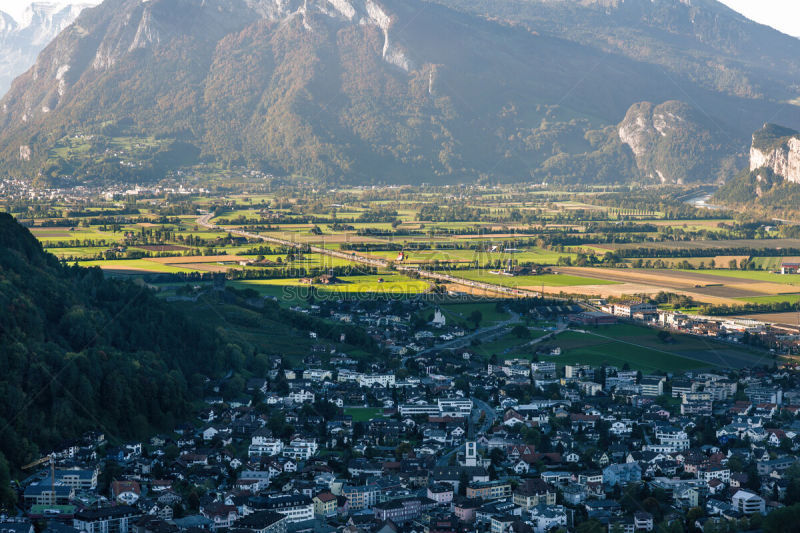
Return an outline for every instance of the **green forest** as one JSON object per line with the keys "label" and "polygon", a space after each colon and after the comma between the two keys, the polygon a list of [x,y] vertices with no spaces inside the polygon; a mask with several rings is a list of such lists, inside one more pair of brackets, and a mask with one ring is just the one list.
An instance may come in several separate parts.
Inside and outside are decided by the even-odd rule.
{"label": "green forest", "polygon": [[11,464],[12,469],[89,430],[102,430],[110,441],[140,437],[156,429],[172,429],[191,408],[191,400],[202,397],[205,379],[250,367],[258,356],[253,347],[228,342],[217,331],[189,318],[172,305],[156,298],[145,285],[105,278],[100,270],[61,265],[53,255],[45,253],[33,235],[7,214],[0,214],[0,333],[0,427],[0,478]]}

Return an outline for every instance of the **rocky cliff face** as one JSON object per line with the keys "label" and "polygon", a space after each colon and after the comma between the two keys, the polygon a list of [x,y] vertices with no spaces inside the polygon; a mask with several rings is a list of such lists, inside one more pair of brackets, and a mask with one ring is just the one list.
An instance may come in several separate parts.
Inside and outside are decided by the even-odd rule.
{"label": "rocky cliff face", "polygon": [[634,154],[638,168],[643,174],[661,182],[678,183],[695,180],[708,181],[722,180],[735,169],[738,161],[736,144],[712,121],[684,102],[668,101],[658,105],[643,101],[632,105],[617,130],[622,142],[628,145]]}
{"label": "rocky cliff face", "polygon": [[753,135],[753,141],[750,151],[750,170],[753,171],[762,168],[769,168],[775,175],[780,176],[792,183],[800,183],[800,134],[796,131],[769,124],[765,124],[763,128]]}
{"label": "rocky cliff face", "polygon": [[73,22],[83,9],[97,4],[100,0],[81,0],[74,2],[60,0],[56,2],[33,2],[16,18],[0,10],[0,96],[6,93],[15,77],[21,74],[33,65],[39,52],[62,31]]}

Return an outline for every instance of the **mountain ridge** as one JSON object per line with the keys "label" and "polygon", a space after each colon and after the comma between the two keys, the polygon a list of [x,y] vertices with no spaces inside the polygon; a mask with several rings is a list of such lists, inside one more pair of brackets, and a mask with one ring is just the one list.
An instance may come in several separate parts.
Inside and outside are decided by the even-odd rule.
{"label": "mountain ridge", "polygon": [[[653,180],[656,175],[640,157],[631,166],[632,152],[610,128],[618,126],[632,107],[646,101],[658,106],[677,99],[688,103],[696,123],[684,133],[684,146],[713,138],[713,146],[731,146],[732,158],[745,151],[752,130],[781,108],[789,124],[800,123],[800,109],[763,99],[745,98],[672,76],[662,66],[594,48],[580,42],[447,7],[457,0],[324,0],[277,2],[273,0],[171,1],[106,0],[100,7],[87,11],[42,52],[35,66],[17,80],[0,105],[0,155],[13,172],[78,179],[108,179],[125,162],[106,157],[108,142],[92,144],[93,163],[73,159],[64,147],[71,135],[103,136],[110,130],[170,139],[187,148],[176,160],[216,161],[226,165],[243,164],[283,174],[299,174],[327,180],[366,182],[457,181],[479,179],[595,182]],[[696,173],[665,175],[663,180],[716,179],[729,171],[729,159],[715,153],[712,166]],[[166,168],[148,162],[138,174],[125,168],[133,180],[162,175]],[[663,158],[678,162],[683,154],[664,148]]]}
{"label": "mountain ridge", "polygon": [[64,29],[75,20],[81,11],[97,4],[97,0],[76,0],[67,2],[62,1],[56,2],[39,1],[30,3],[24,12],[17,17],[0,9],[0,96],[4,95],[17,75],[21,74],[33,64],[39,52]]}

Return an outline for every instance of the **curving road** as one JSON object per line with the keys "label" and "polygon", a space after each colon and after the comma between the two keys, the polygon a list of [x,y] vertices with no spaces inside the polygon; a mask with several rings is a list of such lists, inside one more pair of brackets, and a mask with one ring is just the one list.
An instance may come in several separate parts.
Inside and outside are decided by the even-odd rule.
{"label": "curving road", "polygon": [[[485,433],[491,428],[498,416],[496,412],[490,405],[483,401],[476,398],[472,397],[474,408],[469,421],[469,439],[473,439]],[[440,456],[436,462],[436,466],[448,466],[451,457],[459,451],[463,449],[464,445],[460,444],[451,448]],[[485,413],[484,421],[478,429],[473,432],[474,426],[480,418],[480,413]]]}

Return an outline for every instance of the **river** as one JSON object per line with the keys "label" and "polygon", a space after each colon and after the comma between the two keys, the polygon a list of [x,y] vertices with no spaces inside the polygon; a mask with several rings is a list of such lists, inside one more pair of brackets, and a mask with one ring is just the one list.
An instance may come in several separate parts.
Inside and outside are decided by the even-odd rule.
{"label": "river", "polygon": [[713,193],[706,193],[706,194],[688,199],[686,202],[694,206],[694,207],[711,209],[714,210],[722,209],[722,206],[717,205],[708,203],[708,199],[709,201],[713,195]]}

